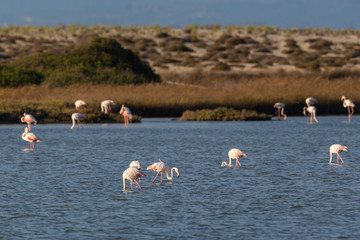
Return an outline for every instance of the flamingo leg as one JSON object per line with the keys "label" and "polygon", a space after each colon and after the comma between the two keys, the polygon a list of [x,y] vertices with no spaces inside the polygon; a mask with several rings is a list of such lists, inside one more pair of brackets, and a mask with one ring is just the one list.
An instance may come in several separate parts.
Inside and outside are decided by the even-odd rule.
{"label": "flamingo leg", "polygon": [[330,153],[330,157],[329,164],[333,163],[332,162],[332,153]]}
{"label": "flamingo leg", "polygon": [[130,180],[131,187],[131,191],[133,189],[132,184],[132,180]]}
{"label": "flamingo leg", "polygon": [[232,161],[232,160],[229,156],[229,164],[227,165],[231,166],[232,164],[231,165]]}
{"label": "flamingo leg", "polygon": [[139,187],[141,190],[141,187],[138,182],[134,179],[135,182]]}
{"label": "flamingo leg", "polygon": [[161,171],[161,184],[162,182],[163,177],[162,179],[163,175],[162,177],[163,173]]}
{"label": "flamingo leg", "polygon": [[31,131],[31,123],[29,122],[27,123],[29,131]]}
{"label": "flamingo leg", "polygon": [[339,154],[337,152],[337,154],[340,159],[343,165],[344,162]]}
{"label": "flamingo leg", "polygon": [[337,164],[339,164],[339,154],[337,152]]}
{"label": "flamingo leg", "polygon": [[242,166],[241,165],[239,161],[237,157],[236,160],[236,165]]}
{"label": "flamingo leg", "polygon": [[158,172],[152,182],[153,183],[154,183],[160,172]]}

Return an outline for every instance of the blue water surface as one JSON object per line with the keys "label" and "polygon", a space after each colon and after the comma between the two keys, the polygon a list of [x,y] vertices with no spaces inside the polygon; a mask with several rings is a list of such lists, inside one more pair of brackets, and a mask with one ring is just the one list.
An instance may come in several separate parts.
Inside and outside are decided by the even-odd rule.
{"label": "blue water surface", "polygon": [[[296,117],[283,121],[219,122],[185,122],[168,119],[145,119],[139,124],[132,124],[126,129],[120,124],[87,124],[81,129],[70,130],[71,124],[39,124],[32,127],[32,131],[43,141],[35,144],[35,151],[23,151],[31,145],[20,138],[25,125],[0,125],[1,146],[0,183],[0,239],[206,239],[360,239],[360,140],[360,117],[353,117],[350,125],[345,117],[318,117],[319,124],[307,124],[305,118]],[[147,176],[141,180],[141,190],[135,184],[132,191],[128,181],[126,191],[122,190],[122,174],[132,160],[139,160]],[[170,181],[165,178],[162,185],[159,178],[152,185],[156,173],[145,168],[159,159],[170,166],[179,168],[181,176]],[[350,151],[341,153],[345,165],[329,166],[329,146],[335,143],[346,145]],[[249,157],[240,159],[242,167],[238,168],[220,167],[222,161],[228,161],[227,153],[230,148],[239,148]]]}

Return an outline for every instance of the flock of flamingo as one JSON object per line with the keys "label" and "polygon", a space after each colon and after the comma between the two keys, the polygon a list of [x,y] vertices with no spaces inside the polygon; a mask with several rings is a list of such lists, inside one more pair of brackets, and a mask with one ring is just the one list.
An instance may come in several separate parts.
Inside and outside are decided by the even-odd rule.
{"label": "flock of flamingo", "polygon": [[[308,120],[312,125],[314,119],[315,122],[318,123],[318,121],[316,118],[316,110],[317,110],[315,106],[318,102],[317,99],[316,99],[312,97],[308,97],[305,101],[306,105],[308,105],[303,108],[303,112],[304,116],[308,115]],[[347,100],[345,96],[342,96],[341,99],[343,102],[343,107],[348,109],[348,121],[350,124],[351,120],[351,117],[354,113],[354,109],[355,105],[352,100],[348,99]],[[286,121],[286,114],[284,113],[285,105],[285,104],[281,102],[276,102],[273,107],[277,109],[275,113],[275,114],[278,118],[280,121],[282,117],[284,121],[285,119]]]}
{"label": "flock of flamingo", "polygon": [[[132,161],[127,169],[123,173],[123,190],[126,190],[126,180],[130,181],[131,190],[134,181],[141,190],[140,182],[140,178],[147,175],[140,170],[141,168],[139,161]],[[31,124],[36,125],[37,121],[33,115],[24,113],[20,121],[28,124],[22,135],[22,139],[30,143],[30,150],[34,150],[34,142],[41,142],[41,139],[31,132]],[[178,168],[171,168],[163,163],[159,158],[159,162],[156,162],[146,168],[153,171],[158,172],[152,182],[153,184],[160,173],[161,177],[161,184],[163,181],[163,173],[165,173],[168,180],[172,180],[174,175],[173,174],[174,170],[179,178],[180,174]],[[234,167],[242,167],[239,158],[248,156],[239,149],[234,148],[229,150],[228,154],[229,162],[222,162],[221,166]],[[313,124],[313,119],[317,124],[316,113],[316,109],[315,104],[319,103],[315,98],[310,97],[305,100],[306,105],[303,109],[304,116],[307,116],[309,122]],[[342,165],[344,162],[339,153],[343,151],[347,151],[347,147],[339,144],[333,144],[330,148],[330,156],[329,165],[339,165],[339,158]],[[355,106],[352,100],[348,99],[344,96],[342,96],[343,106],[348,109],[348,122],[350,123],[352,114],[353,115]],[[285,104],[281,102],[274,103],[274,108],[278,108],[275,113],[279,120],[286,120],[287,116],[284,112]],[[119,113],[124,116],[124,127],[128,127],[129,119],[132,119],[132,114],[129,108],[125,107],[123,104]],[[81,128],[82,126],[81,120],[86,118],[86,116],[80,113],[73,113],[71,117],[72,121],[71,129],[75,128],[76,122]],[[101,111],[105,114],[111,114],[111,106],[115,104],[112,100],[106,100],[101,102]],[[75,103],[75,108],[80,109],[86,105],[85,101],[81,100],[77,100]],[[333,154],[337,154],[337,162],[333,164],[332,160]],[[236,160],[235,166],[232,163],[232,158]]]}

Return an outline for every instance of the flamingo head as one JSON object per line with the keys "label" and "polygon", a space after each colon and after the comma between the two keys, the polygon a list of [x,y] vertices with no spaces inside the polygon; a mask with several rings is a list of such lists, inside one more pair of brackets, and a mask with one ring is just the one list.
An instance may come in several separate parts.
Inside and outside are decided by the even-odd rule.
{"label": "flamingo head", "polygon": [[176,174],[177,172],[177,177],[180,177],[180,174],[178,169],[176,167],[175,169]]}
{"label": "flamingo head", "polygon": [[248,156],[244,153],[242,153],[241,156],[246,157]]}
{"label": "flamingo head", "polygon": [[341,99],[343,101],[347,98],[344,96],[342,96]]}
{"label": "flamingo head", "polygon": [[28,133],[26,132],[28,132],[28,128],[26,127],[25,126],[24,132]]}
{"label": "flamingo head", "polygon": [[344,145],[341,149],[341,151],[348,151],[348,148],[345,146]]}

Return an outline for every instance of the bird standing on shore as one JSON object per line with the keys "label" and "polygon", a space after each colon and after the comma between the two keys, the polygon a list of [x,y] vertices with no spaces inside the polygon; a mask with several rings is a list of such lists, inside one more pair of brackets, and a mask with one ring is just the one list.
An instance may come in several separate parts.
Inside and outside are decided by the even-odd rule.
{"label": "bird standing on shore", "polygon": [[21,118],[21,122],[25,123],[23,122],[27,123],[28,127],[28,130],[31,131],[31,124],[32,122],[35,126],[37,122],[35,118],[35,117],[30,114],[26,114],[25,112]]}
{"label": "bird standing on shore", "polygon": [[285,113],[284,115],[284,112],[285,104],[281,102],[276,102],[278,103],[275,103],[273,107],[278,109],[276,110],[275,115],[277,115],[279,121],[280,119],[281,121],[281,117],[282,115],[284,120],[286,120],[287,117]]}
{"label": "bird standing on shore", "polygon": [[24,129],[24,133],[22,135],[22,139],[26,141],[30,142],[30,150],[34,150],[34,142],[41,142],[41,139],[36,137],[36,135],[30,132],[29,131],[27,127]]}
{"label": "bird standing on shore", "polygon": [[75,108],[78,109],[82,108],[82,107],[86,106],[86,105],[85,101],[81,100],[77,100],[76,102],[75,100]]}
{"label": "bird standing on shore", "polygon": [[342,96],[341,99],[343,102],[343,107],[348,109],[348,121],[350,124],[351,120],[351,117],[354,113],[354,109],[355,105],[352,100],[348,99],[347,100],[345,96]]}
{"label": "bird standing on shore", "polygon": [[86,117],[86,116],[80,113],[73,113],[71,117],[72,121],[72,125],[71,128],[72,130],[75,126],[77,122],[78,124],[78,128],[79,126],[81,127],[83,126],[81,122],[81,119],[85,119]]}
{"label": "bird standing on shore", "polygon": [[111,106],[116,104],[111,100],[104,100],[106,101],[102,101],[101,104],[101,112],[103,112],[105,114],[110,114],[111,112]]}
{"label": "bird standing on shore", "polygon": [[339,154],[339,152],[346,151],[348,150],[346,146],[343,146],[339,144],[334,144],[330,146],[330,158],[329,163],[330,165],[334,164],[332,162],[332,156],[334,153],[337,154],[337,164],[339,164],[339,157],[343,165],[344,162]]}
{"label": "bird standing on shore", "polygon": [[241,166],[241,165],[238,159],[243,156],[246,157],[248,156],[239,149],[233,148],[234,149],[230,149],[228,153],[229,161],[228,165],[226,162],[222,162],[221,166],[225,166],[232,167],[232,159],[236,159],[236,165],[234,166]]}
{"label": "bird standing on shore", "polygon": [[124,127],[128,127],[129,122],[129,118],[131,121],[132,117],[132,114],[130,109],[123,104],[122,105],[122,106],[119,113],[123,115],[124,117]]}

